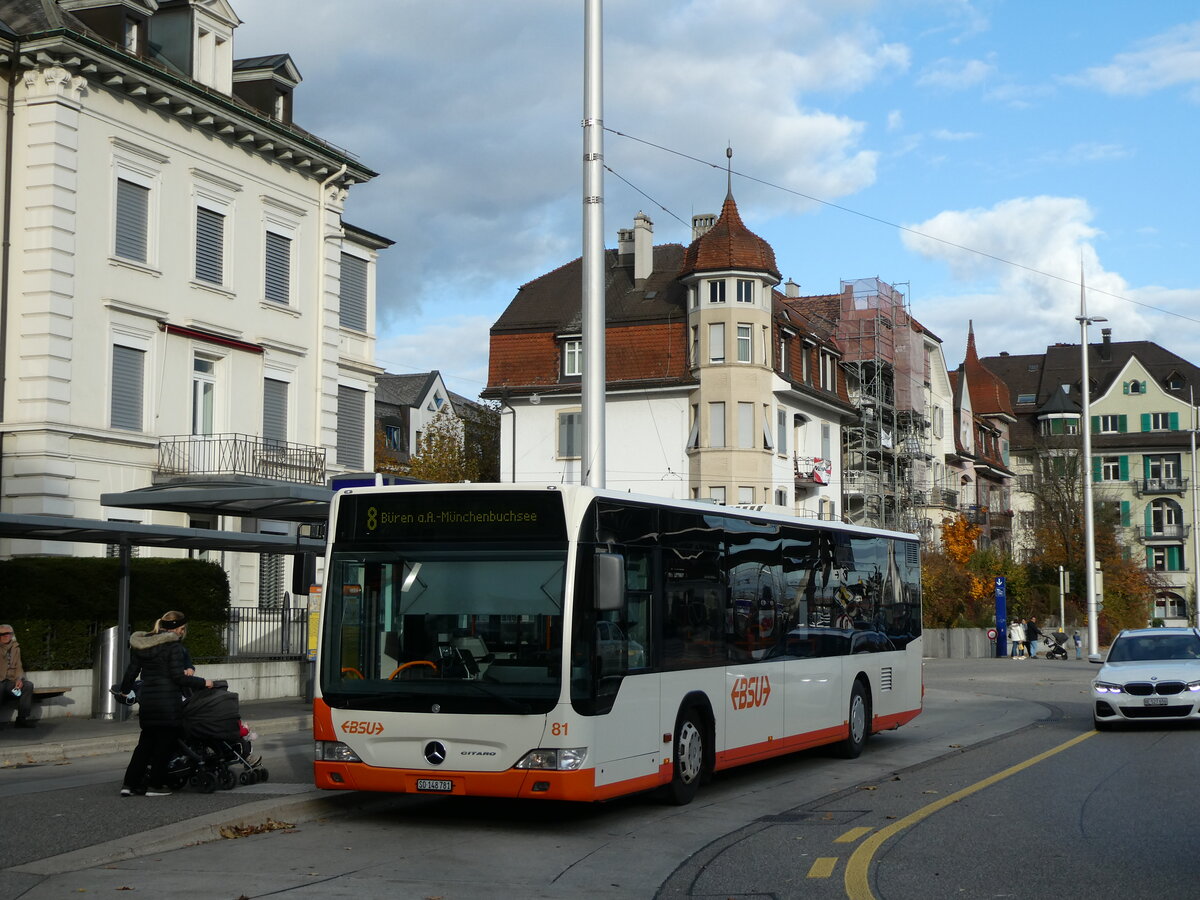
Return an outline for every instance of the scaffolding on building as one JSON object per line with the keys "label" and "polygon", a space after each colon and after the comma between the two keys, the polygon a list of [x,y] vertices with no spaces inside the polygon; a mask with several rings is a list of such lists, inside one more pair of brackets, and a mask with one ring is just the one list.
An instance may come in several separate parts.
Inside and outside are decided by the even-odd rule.
{"label": "scaffolding on building", "polygon": [[837,334],[843,357],[850,399],[860,412],[859,420],[843,428],[843,491],[845,516],[852,523],[921,533],[927,530],[923,509],[931,502],[933,439],[928,407],[929,369],[919,325],[915,327],[901,290],[874,277],[842,282],[842,298]]}

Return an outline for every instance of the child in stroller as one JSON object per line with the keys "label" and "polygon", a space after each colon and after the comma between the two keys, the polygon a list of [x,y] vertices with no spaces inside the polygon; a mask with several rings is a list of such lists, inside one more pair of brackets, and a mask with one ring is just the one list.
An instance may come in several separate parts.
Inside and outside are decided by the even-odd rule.
{"label": "child in stroller", "polygon": [[[231,790],[236,784],[249,785],[269,780],[269,771],[262,763],[261,757],[253,753],[252,741],[257,737],[241,719],[237,694],[229,691],[227,681],[214,680],[212,689],[195,692],[184,701],[184,737],[179,741],[178,750],[168,764],[168,787],[177,790],[189,785],[209,794],[219,787]],[[137,702],[138,683],[128,695],[121,694],[116,684],[109,690],[122,702],[131,705]],[[240,765],[241,772],[233,771]]]}
{"label": "child in stroller", "polygon": [[184,704],[184,736],[179,745],[179,752],[168,764],[168,786],[176,790],[188,784],[207,794],[219,787],[231,790],[237,783],[248,785],[268,781],[269,772],[252,748],[253,734],[240,718],[237,694],[229,691],[226,681],[214,681],[212,689],[195,692]]}

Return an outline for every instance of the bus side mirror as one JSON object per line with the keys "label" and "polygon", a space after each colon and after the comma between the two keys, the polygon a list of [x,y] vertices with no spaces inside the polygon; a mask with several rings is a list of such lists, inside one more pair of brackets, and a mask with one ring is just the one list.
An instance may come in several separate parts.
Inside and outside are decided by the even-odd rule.
{"label": "bus side mirror", "polygon": [[623,555],[598,551],[594,556],[594,606],[596,610],[603,611],[620,610],[624,604],[625,568]]}

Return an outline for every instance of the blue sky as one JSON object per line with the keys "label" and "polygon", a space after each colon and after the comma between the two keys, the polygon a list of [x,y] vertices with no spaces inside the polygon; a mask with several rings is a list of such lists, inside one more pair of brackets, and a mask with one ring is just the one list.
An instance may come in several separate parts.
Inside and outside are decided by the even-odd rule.
{"label": "blue sky", "polygon": [[[1200,99],[1200,10],[1187,4],[1093,0],[1087,4],[946,0],[605,0],[605,126],[606,158],[605,244],[641,210],[655,222],[655,243],[688,242],[692,214],[718,212],[725,192],[725,147],[733,147],[733,191],[746,224],[773,245],[781,272],[809,293],[836,293],[842,279],[875,276],[903,287],[913,315],[942,339],[950,368],[962,361],[969,319],[981,354],[1041,352],[1051,342],[1078,342],[1080,260],[1087,276],[1089,314],[1108,317],[1114,340],[1151,340],[1200,363],[1200,274],[1197,270],[1196,150]],[[394,374],[441,369],[453,391],[474,397],[486,383],[487,332],[521,284],[580,255],[583,0],[342,0],[237,0],[237,56],[290,52],[305,79],[296,92],[296,123],[355,153],[381,176],[351,191],[346,219],[398,241],[379,262],[378,362]]]}

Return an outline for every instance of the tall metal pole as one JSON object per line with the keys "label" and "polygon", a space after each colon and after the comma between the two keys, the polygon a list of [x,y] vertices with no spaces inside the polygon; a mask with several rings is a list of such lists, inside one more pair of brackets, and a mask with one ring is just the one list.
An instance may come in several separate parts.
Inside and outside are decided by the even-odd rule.
{"label": "tall metal pole", "polygon": [[1189,623],[1194,625],[1200,622],[1200,527],[1200,510],[1198,510],[1198,492],[1200,488],[1197,484],[1197,464],[1196,451],[1197,411],[1195,405],[1193,389],[1189,388],[1189,404],[1191,408],[1190,448],[1191,456],[1192,531],[1193,543],[1193,560],[1192,564],[1194,593],[1192,607],[1187,616]]}
{"label": "tall metal pole", "polygon": [[605,308],[604,285],[602,28],[602,0],[585,0],[585,39],[583,192],[582,313],[582,334],[583,338],[581,483],[600,488],[606,485],[605,431]]}
{"label": "tall metal pole", "polygon": [[1082,378],[1081,382],[1082,408],[1081,412],[1082,454],[1081,464],[1083,483],[1085,553],[1084,577],[1087,606],[1089,658],[1099,659],[1098,628],[1098,612],[1095,591],[1095,550],[1093,516],[1091,442],[1089,357],[1088,348],[1088,325],[1101,319],[1089,319],[1086,310],[1086,291],[1081,263],[1080,314],[1077,318],[1081,331],[1081,362]]}

